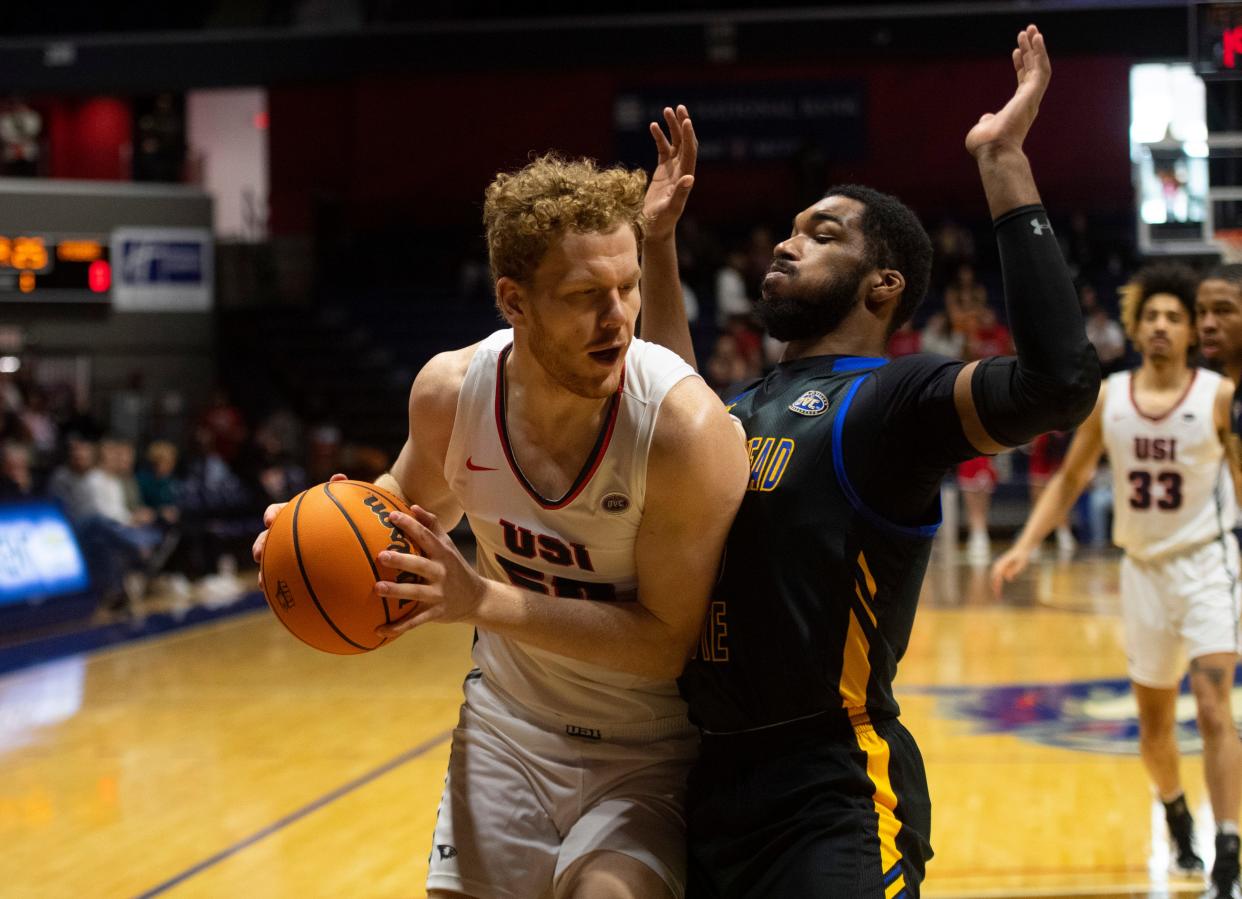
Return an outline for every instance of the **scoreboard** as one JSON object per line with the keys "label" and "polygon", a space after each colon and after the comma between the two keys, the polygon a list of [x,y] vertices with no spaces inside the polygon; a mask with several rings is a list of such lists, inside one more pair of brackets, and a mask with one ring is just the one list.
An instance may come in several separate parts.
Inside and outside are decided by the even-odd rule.
{"label": "scoreboard", "polygon": [[1242,79],[1242,0],[1232,0],[1232,2],[1193,2],[1190,8],[1191,54],[1197,74],[1207,79]]}
{"label": "scoreboard", "polygon": [[0,235],[0,302],[86,302],[107,304],[111,299],[112,276],[109,241],[106,235],[31,233],[14,232]]}

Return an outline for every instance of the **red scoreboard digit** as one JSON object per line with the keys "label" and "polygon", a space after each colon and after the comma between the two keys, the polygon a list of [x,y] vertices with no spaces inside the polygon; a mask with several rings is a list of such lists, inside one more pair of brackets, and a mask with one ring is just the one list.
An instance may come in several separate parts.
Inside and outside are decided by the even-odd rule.
{"label": "red scoreboard digit", "polygon": [[1191,57],[1197,73],[1206,78],[1228,79],[1233,78],[1242,79],[1242,0],[1223,2],[1193,2],[1190,8]]}

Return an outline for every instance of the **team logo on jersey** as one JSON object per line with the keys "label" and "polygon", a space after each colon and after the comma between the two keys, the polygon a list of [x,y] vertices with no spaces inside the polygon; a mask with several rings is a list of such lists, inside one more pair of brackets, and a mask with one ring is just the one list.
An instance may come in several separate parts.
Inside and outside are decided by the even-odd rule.
{"label": "team logo on jersey", "polygon": [[[1139,754],[1137,705],[1128,681],[1124,679],[1106,679],[1053,684],[1027,684],[981,687],[927,688],[924,692],[938,697],[939,714],[950,718],[972,722],[976,733],[1010,733],[1021,739],[1037,744],[1086,752],[1135,756]],[[1202,741],[1196,726],[1196,705],[1187,680],[1183,678],[1176,704],[1176,739],[1182,753],[1196,753],[1202,750]],[[1235,677],[1234,708],[1242,700],[1241,669]]]}
{"label": "team logo on jersey", "polygon": [[804,393],[793,403],[788,408],[794,412],[806,416],[817,416],[824,413],[828,407],[828,399],[824,393],[816,390],[809,390]]}
{"label": "team logo on jersey", "polygon": [[614,514],[621,514],[627,511],[630,507],[631,502],[628,496],[621,493],[610,493],[602,498],[600,506],[603,511]]}

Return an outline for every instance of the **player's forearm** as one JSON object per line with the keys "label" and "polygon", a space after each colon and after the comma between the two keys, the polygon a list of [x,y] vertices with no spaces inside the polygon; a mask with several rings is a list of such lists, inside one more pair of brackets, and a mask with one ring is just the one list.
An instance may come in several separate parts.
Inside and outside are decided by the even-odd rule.
{"label": "player's forearm", "polygon": [[997,219],[1006,213],[1021,206],[1042,204],[1028,159],[1020,148],[1004,144],[990,144],[982,147],[975,155],[992,219]]}
{"label": "player's forearm", "polygon": [[1062,468],[1050,481],[1036,503],[1016,542],[1017,546],[1029,552],[1039,545],[1067,515],[1089,481],[1089,475],[1085,480]]}
{"label": "player's forearm", "polygon": [[375,479],[374,484],[378,487],[391,493],[404,500],[407,504],[411,502],[410,498],[406,495],[400,484],[396,478],[391,472],[385,472]]}
{"label": "player's forearm", "polygon": [[643,260],[641,338],[662,345],[678,354],[692,367],[697,367],[683,300],[675,239],[668,237],[644,241]]}
{"label": "player's forearm", "polygon": [[488,580],[482,599],[468,622],[479,628],[554,653],[622,672],[657,679],[671,679],[680,675],[688,656],[688,647],[662,622],[636,601],[599,601],[556,598],[533,593],[510,585]]}
{"label": "player's forearm", "polygon": [[[996,220],[995,227],[1010,327],[1017,357],[986,360],[979,365],[972,380],[972,394],[980,421],[989,435],[1003,445],[1014,446],[1029,442],[1034,436],[1048,431],[1073,429],[1089,414],[1098,395],[1100,373],[1097,357],[1086,337],[1078,296],[1043,207],[1036,205],[1018,205]],[[1010,197],[1025,196],[1016,191]]]}

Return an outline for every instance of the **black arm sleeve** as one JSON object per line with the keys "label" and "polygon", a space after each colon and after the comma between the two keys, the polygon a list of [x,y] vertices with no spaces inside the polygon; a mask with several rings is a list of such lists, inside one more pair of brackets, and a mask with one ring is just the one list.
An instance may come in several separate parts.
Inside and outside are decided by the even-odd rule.
{"label": "black arm sleeve", "polygon": [[999,443],[1017,447],[1046,431],[1072,429],[1088,416],[1098,396],[1100,369],[1094,349],[1087,340],[1077,295],[1043,207],[1034,205],[1021,207],[1003,215],[995,223],[1010,328],[1018,357],[1002,357],[981,361],[972,378],[972,396],[985,431]]}

